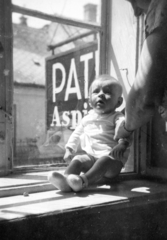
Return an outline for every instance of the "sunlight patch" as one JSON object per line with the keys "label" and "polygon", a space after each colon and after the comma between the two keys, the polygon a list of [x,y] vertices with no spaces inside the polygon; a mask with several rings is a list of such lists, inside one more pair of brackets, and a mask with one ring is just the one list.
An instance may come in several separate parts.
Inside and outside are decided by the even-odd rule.
{"label": "sunlight patch", "polygon": [[146,187],[141,187],[137,188],[134,188],[130,191],[135,192],[137,192],[150,193],[150,189],[149,191],[150,188]]}

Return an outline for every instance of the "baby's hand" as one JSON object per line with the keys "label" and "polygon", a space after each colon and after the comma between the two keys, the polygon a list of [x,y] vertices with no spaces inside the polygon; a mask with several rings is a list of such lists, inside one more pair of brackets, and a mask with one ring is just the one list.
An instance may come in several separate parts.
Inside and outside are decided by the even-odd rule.
{"label": "baby's hand", "polygon": [[122,121],[118,122],[118,123],[115,130],[114,140],[117,140],[121,138],[129,138],[130,136],[133,132],[134,131],[128,131],[126,130],[124,124],[125,126],[125,121]]}
{"label": "baby's hand", "polygon": [[114,159],[119,160],[121,161],[123,157],[125,150],[126,152],[127,146],[127,145],[123,143],[120,143],[114,147],[110,154]]}
{"label": "baby's hand", "polygon": [[73,152],[72,154],[73,150],[69,148],[67,148],[65,153],[64,158],[65,162],[69,164],[71,161],[73,157]]}

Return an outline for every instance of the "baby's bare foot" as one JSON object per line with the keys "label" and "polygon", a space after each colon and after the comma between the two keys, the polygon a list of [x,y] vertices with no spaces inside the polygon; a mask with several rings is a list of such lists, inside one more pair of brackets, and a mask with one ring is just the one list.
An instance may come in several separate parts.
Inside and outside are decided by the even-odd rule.
{"label": "baby's bare foot", "polygon": [[67,176],[67,181],[69,185],[73,190],[74,192],[78,192],[82,190],[84,188],[88,186],[88,181],[85,175],[79,175],[71,174]]}
{"label": "baby's bare foot", "polygon": [[69,176],[68,174],[67,181],[69,185],[73,190],[73,191],[77,192],[82,190],[83,186],[83,182],[80,176],[72,174],[70,174]]}
{"label": "baby's bare foot", "polygon": [[49,174],[48,179],[56,188],[64,192],[70,192],[72,190],[70,186],[68,185],[67,181],[66,176],[65,176],[62,174],[58,172],[53,172]]}

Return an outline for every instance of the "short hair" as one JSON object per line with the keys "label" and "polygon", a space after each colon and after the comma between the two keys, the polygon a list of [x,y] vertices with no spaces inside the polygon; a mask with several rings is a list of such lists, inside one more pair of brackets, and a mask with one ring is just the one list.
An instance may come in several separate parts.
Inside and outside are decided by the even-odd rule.
{"label": "short hair", "polygon": [[108,74],[102,74],[97,76],[96,76],[94,80],[92,82],[89,88],[89,96],[90,98],[93,83],[97,80],[103,81],[108,80],[113,80],[111,81],[115,82],[115,84],[119,87],[120,91],[120,95],[122,95],[123,89],[121,83],[115,78]]}

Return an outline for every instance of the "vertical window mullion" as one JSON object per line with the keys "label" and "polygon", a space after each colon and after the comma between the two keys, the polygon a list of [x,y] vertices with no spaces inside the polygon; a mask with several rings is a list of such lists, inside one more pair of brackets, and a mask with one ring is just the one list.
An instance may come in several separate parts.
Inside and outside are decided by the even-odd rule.
{"label": "vertical window mullion", "polygon": [[109,0],[102,0],[101,3],[101,24],[102,30],[100,34],[100,64],[99,69],[100,67],[100,72],[101,74],[105,73],[109,73],[109,58],[108,56],[110,32],[110,9],[111,1]]}

